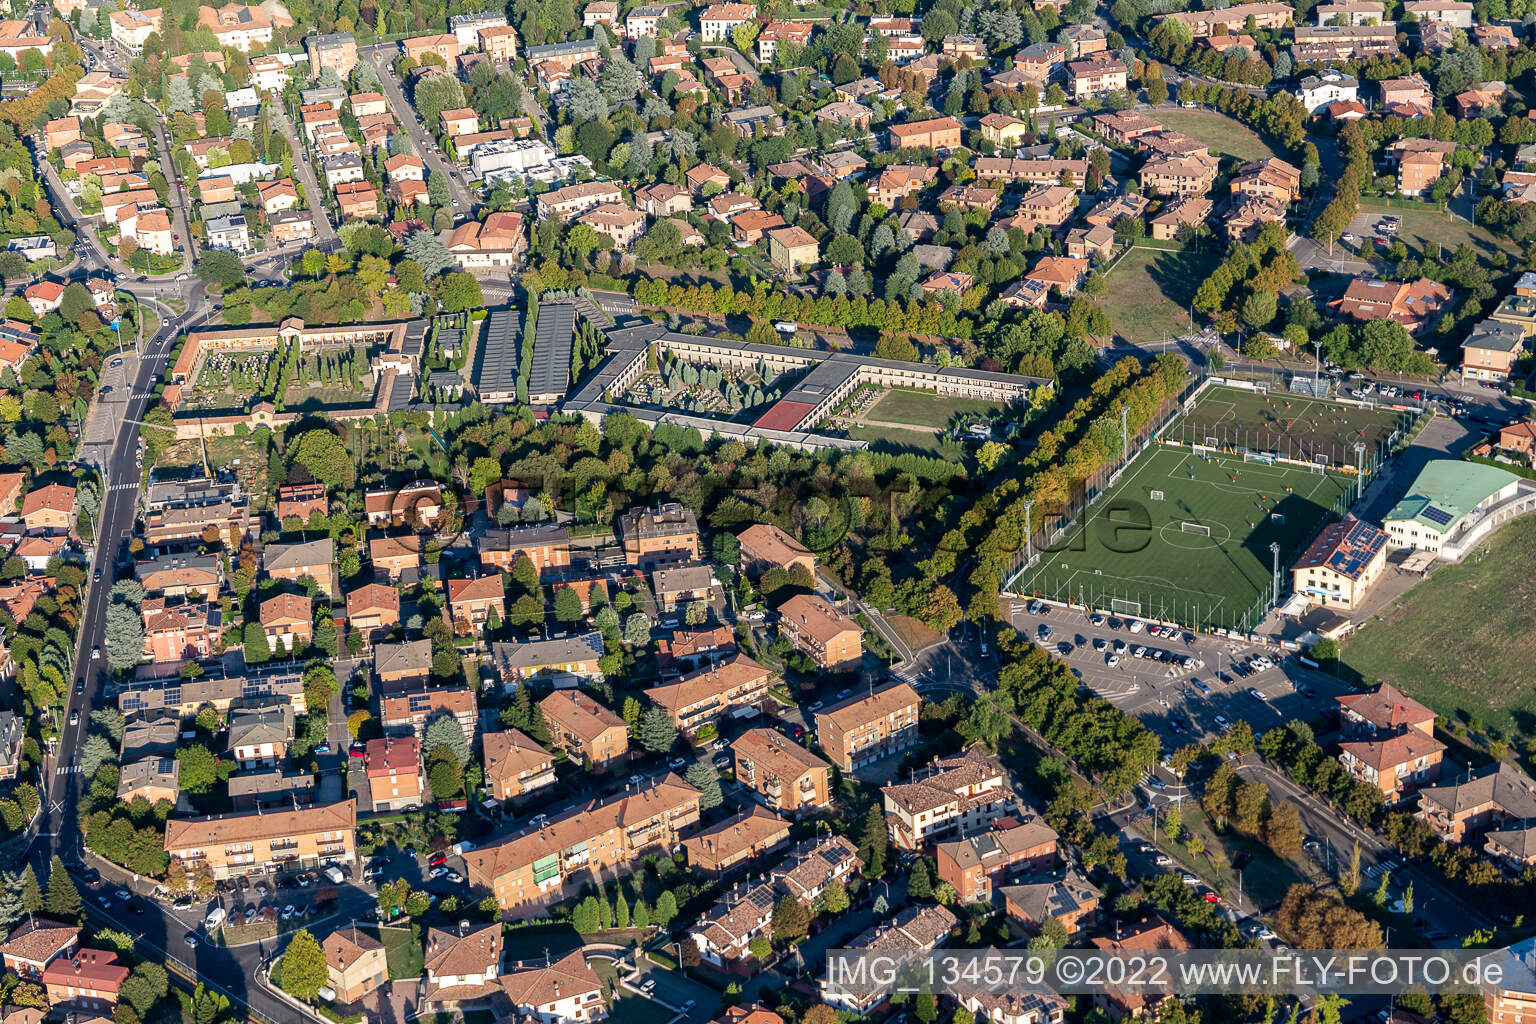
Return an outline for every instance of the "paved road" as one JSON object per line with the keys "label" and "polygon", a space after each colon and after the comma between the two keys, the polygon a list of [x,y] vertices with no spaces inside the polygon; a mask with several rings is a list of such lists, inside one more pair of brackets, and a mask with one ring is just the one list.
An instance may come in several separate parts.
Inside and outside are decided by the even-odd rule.
{"label": "paved road", "polygon": [[438,147],[432,134],[422,123],[415,109],[407,99],[389,63],[400,53],[397,44],[378,44],[361,50],[359,55],[372,61],[377,71],[384,94],[398,122],[404,126],[412,142],[415,152],[427,165],[428,171],[437,170],[447,177],[454,202],[455,220],[461,220],[470,216],[474,206],[474,197],[454,165],[449,162]]}
{"label": "paved road", "polygon": [[337,236],[322,199],[326,194],[319,182],[307,150],[297,135],[292,121],[280,103],[273,103],[269,104],[274,124],[282,134],[290,148],[294,169],[304,187],[306,202],[316,230],[316,236],[322,244],[337,241]]}

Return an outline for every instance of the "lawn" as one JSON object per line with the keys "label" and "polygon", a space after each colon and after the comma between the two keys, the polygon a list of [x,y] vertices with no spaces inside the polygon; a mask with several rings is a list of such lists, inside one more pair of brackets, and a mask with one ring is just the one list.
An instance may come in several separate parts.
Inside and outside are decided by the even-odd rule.
{"label": "lawn", "polygon": [[1220,261],[1215,254],[1203,254],[1136,247],[1124,255],[1106,277],[1107,292],[1097,298],[1098,304],[1109,314],[1114,332],[1133,344],[1144,344],[1189,332],[1189,306],[1200,283],[1212,273]]}
{"label": "lawn", "polygon": [[908,450],[920,455],[937,456],[945,449],[937,433],[921,430],[908,430],[860,425],[847,427],[846,433],[849,438],[867,441],[877,450]]}
{"label": "lawn", "polygon": [[546,956],[558,957],[582,945],[582,938],[570,925],[537,925],[513,929],[504,933],[504,949],[508,958],[515,961],[519,960],[540,959]]}
{"label": "lawn", "polygon": [[928,392],[896,388],[886,391],[860,418],[866,420],[905,424],[942,430],[954,425],[957,418],[965,419],[992,420],[1005,416],[1005,409],[999,404],[984,401],[943,396]]}
{"label": "lawn", "polygon": [[1528,569],[1536,555],[1536,519],[1525,518],[1503,527],[1487,544],[1461,564],[1442,566],[1354,635],[1345,644],[1343,662],[1368,685],[1389,682],[1446,717],[1478,721],[1502,731],[1529,733],[1536,727],[1536,690],[1531,687],[1531,636],[1536,624],[1536,577]]}
{"label": "lawn", "polygon": [[619,990],[622,994],[615,999],[609,1013],[610,1019],[628,1024],[664,1024],[675,1016],[673,1012],[652,1001],[624,990]]}
{"label": "lawn", "polygon": [[421,943],[413,937],[409,927],[380,927],[379,937],[385,948],[389,976],[392,980],[413,979],[420,978],[424,970],[424,952]]}
{"label": "lawn", "polygon": [[1204,142],[1218,155],[1229,155],[1246,162],[1278,155],[1257,133],[1225,115],[1212,111],[1188,109],[1173,110],[1158,109],[1151,115],[1167,128],[1178,131]]}
{"label": "lawn", "polygon": [[1372,226],[1381,215],[1398,216],[1402,222],[1397,234],[1409,247],[1422,253],[1430,242],[1441,244],[1446,259],[1462,244],[1469,244],[1482,259],[1487,260],[1497,251],[1502,251],[1508,256],[1518,256],[1518,249],[1512,242],[1498,238],[1483,228],[1457,216],[1427,208],[1395,207],[1363,198],[1360,204],[1360,212],[1370,217]]}

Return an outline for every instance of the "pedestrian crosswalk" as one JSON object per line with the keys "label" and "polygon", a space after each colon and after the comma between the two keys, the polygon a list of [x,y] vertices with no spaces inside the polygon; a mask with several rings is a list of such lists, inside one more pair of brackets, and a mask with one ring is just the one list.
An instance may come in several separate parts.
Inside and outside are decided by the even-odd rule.
{"label": "pedestrian crosswalk", "polygon": [[110,489],[112,491],[135,490],[139,489],[140,485],[139,481],[132,481],[130,482],[124,482],[112,485]]}
{"label": "pedestrian crosswalk", "polygon": [[77,764],[61,765],[56,771],[56,775],[63,775],[74,774],[80,772],[81,766]]}

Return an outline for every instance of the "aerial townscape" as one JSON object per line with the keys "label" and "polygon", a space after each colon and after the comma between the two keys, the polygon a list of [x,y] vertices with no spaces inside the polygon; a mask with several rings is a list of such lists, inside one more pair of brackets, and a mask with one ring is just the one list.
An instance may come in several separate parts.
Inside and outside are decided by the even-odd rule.
{"label": "aerial townscape", "polygon": [[0,1024],[1122,1024],[1521,1024],[1536,1011],[1536,980],[1515,977],[1471,991],[1192,993],[840,984],[831,953],[1487,950],[1536,967],[1536,221],[1536,5],[1529,0],[904,0],[620,3],[616,0],[271,0],[145,8],[120,0],[9,0],[0,44]]}

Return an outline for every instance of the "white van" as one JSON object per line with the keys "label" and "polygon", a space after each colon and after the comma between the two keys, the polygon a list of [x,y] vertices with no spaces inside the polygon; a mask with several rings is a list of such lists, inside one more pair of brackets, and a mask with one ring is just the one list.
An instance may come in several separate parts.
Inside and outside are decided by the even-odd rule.
{"label": "white van", "polygon": [[337,867],[333,865],[325,868],[324,873],[329,880],[335,884],[339,884],[343,882],[345,877],[342,871]]}
{"label": "white van", "polygon": [[219,927],[224,921],[227,915],[226,910],[222,907],[214,907],[207,915],[204,923],[206,928],[210,931]]}

